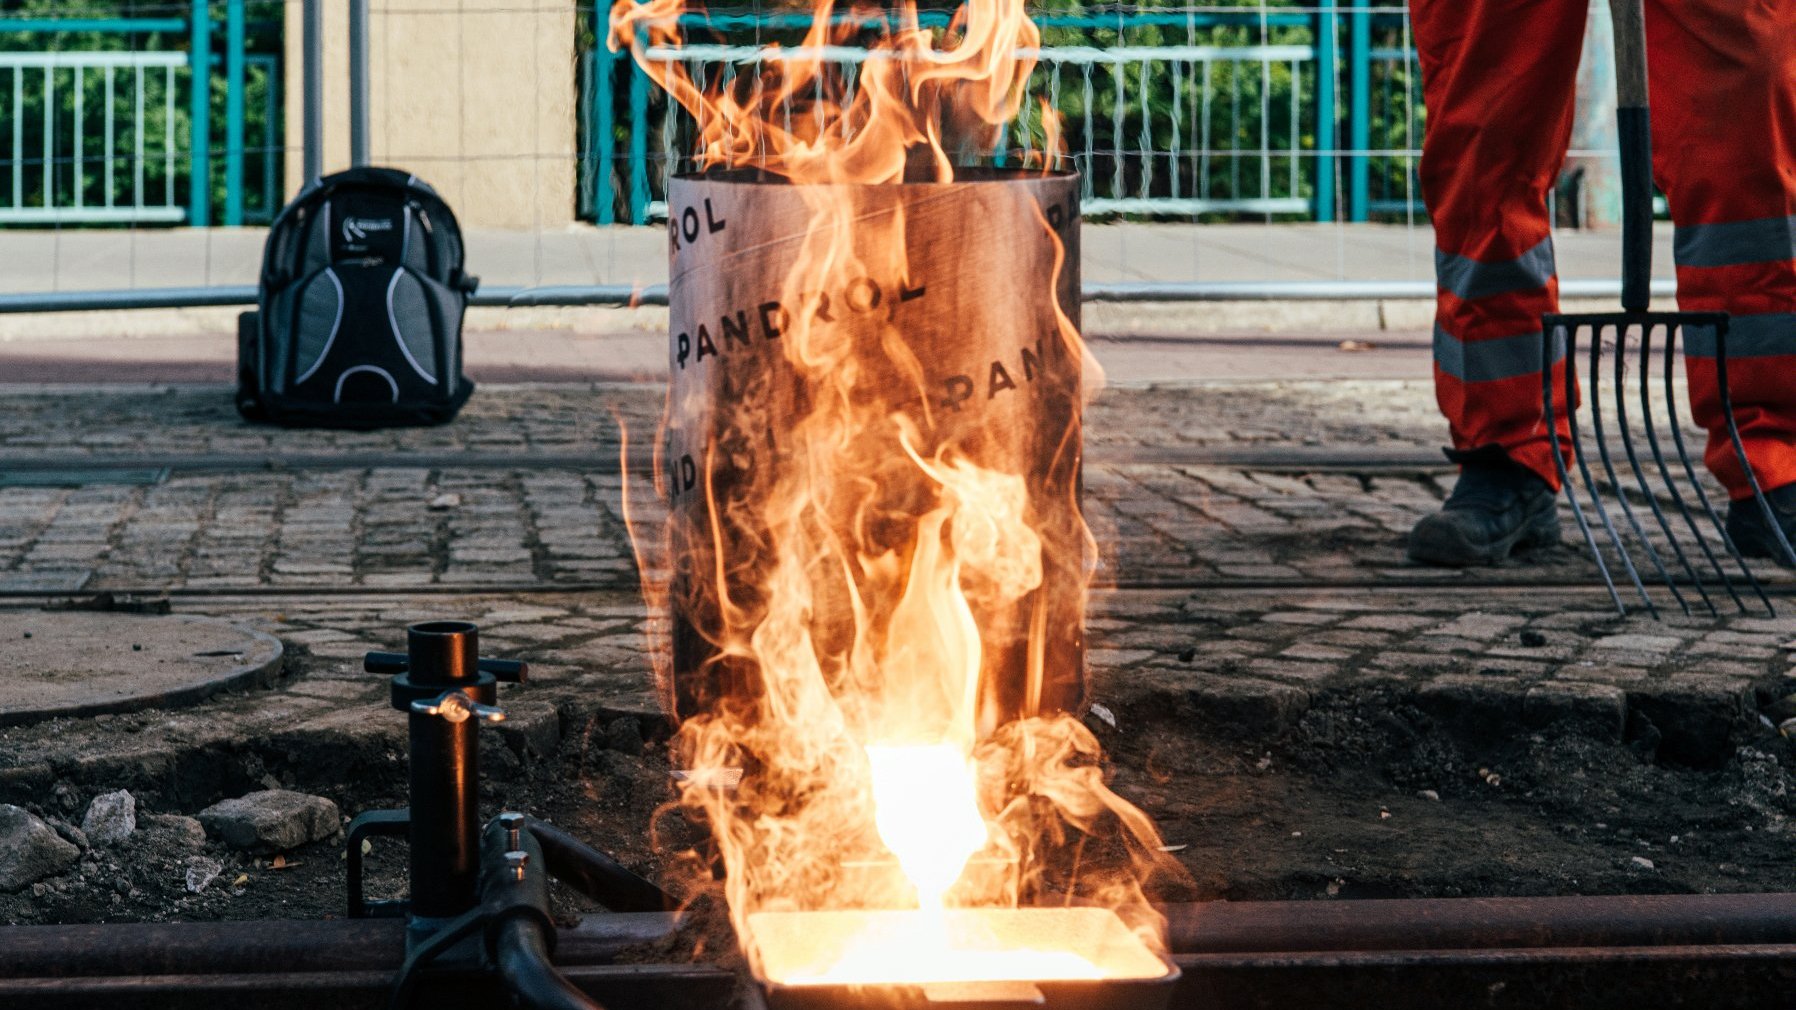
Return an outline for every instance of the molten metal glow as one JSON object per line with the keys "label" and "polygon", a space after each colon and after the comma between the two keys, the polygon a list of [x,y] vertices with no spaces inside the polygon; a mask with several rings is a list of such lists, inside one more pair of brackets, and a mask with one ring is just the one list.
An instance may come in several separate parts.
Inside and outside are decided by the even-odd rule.
{"label": "molten metal glow", "polygon": [[760,951],[766,979],[785,986],[1029,981],[1042,982],[1099,979],[1157,979],[1166,975],[1169,967],[1109,910],[1084,908],[957,909],[940,912],[853,911],[755,914],[748,918],[749,936]]}

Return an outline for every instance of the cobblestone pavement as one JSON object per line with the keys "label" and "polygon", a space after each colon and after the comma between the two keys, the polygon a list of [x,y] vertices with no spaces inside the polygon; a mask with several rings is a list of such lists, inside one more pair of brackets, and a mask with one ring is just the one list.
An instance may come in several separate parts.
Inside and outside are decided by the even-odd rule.
{"label": "cobblestone pavement", "polygon": [[[619,426],[652,433],[659,400],[652,386],[553,387],[486,390],[454,425],[421,431],[293,432],[238,423],[222,389],[76,390],[0,396],[0,588],[30,606],[35,592],[176,592],[179,610],[247,616],[319,660],[270,719],[327,718],[336,704],[376,705],[378,690],[350,668],[366,648],[393,646],[404,622],[426,611],[479,617],[489,647],[543,664],[545,685],[597,690],[610,704],[652,710],[640,635],[634,561],[620,508],[625,484],[616,462]],[[1647,698],[1686,698],[1688,712],[1741,716],[1759,688],[1783,674],[1781,645],[1796,636],[1792,619],[1617,620],[1581,551],[1566,547],[1500,569],[1451,573],[1406,564],[1402,537],[1417,517],[1436,507],[1453,478],[1433,449],[1437,421],[1425,383],[1335,383],[1111,388],[1088,414],[1087,509],[1103,552],[1100,583],[1116,587],[1098,603],[1092,660],[1100,678],[1126,670],[1182,692],[1214,693],[1270,726],[1301,712],[1310,693],[1343,685],[1401,688],[1456,711],[1572,712],[1607,733]],[[108,483],[128,470],[62,477],[43,469],[62,460],[73,466],[176,468],[150,483]],[[6,486],[8,460],[13,480],[92,481],[74,486]],[[634,498],[651,524],[656,515],[641,481]]]}
{"label": "cobblestone pavement", "polygon": [[[219,387],[0,394],[0,591],[296,589],[633,585],[633,562],[621,511],[620,430],[630,431],[640,451],[653,433],[660,398],[652,386],[517,387],[484,391],[457,422],[437,429],[370,432],[290,431],[242,424]],[[1505,568],[1454,572],[1408,565],[1401,549],[1407,529],[1450,490],[1452,476],[1435,449],[1439,426],[1427,384],[1406,381],[1115,387],[1104,392],[1088,415],[1087,511],[1102,548],[1102,580],[1120,585],[1229,582],[1591,582],[1598,577],[1579,549],[1561,548]],[[646,522],[656,519],[646,480],[632,494]]]}
{"label": "cobblestone pavement", "polygon": [[[1660,622],[1618,618],[1589,593],[1437,594],[1408,591],[1123,590],[1098,595],[1090,618],[1093,697],[1127,723],[1192,717],[1188,728],[1276,738],[1329,698],[1374,692],[1392,706],[1415,705],[1452,730],[1475,739],[1522,733],[1557,723],[1594,738],[1617,742],[1650,723],[1663,756],[1700,765],[1729,755],[1742,737],[1759,732],[1757,710],[1763,700],[1796,687],[1789,619]],[[369,749],[395,760],[403,753],[403,721],[391,717],[384,678],[360,670],[366,650],[402,648],[407,623],[454,617],[480,622],[482,653],[525,659],[533,666],[529,685],[508,689],[506,736],[518,740],[622,713],[658,721],[658,704],[645,652],[647,620],[640,598],[628,591],[389,597],[385,596],[187,597],[175,601],[178,611],[222,616],[275,635],[295,650],[288,680],[278,691],[218,698],[191,709],[58,721],[0,731],[0,802],[30,796],[60,777],[117,783],[193,774],[183,761],[239,761],[244,749]]]}
{"label": "cobblestone pavement", "polygon": [[[221,616],[276,635],[291,649],[287,673],[273,689],[216,697],[194,707],[0,728],[0,802],[36,803],[60,788],[130,788],[155,809],[190,810],[303,769],[309,783],[391,780],[404,759],[404,723],[388,707],[385,679],[360,670],[365,650],[401,648],[407,623],[444,617],[479,621],[484,653],[530,660],[532,682],[506,691],[505,747],[486,748],[502,780],[627,715],[653,734],[660,727],[645,614],[622,521],[617,419],[633,433],[652,433],[658,400],[650,387],[486,389],[456,424],[428,431],[365,433],[288,432],[237,423],[223,389],[45,391],[0,395],[0,607],[27,609],[104,590],[167,595],[174,612]],[[1248,769],[1261,749],[1300,738],[1319,764],[1363,733],[1411,734],[1419,762],[1435,762],[1438,735],[1455,745],[1554,737],[1600,749],[1758,781],[1757,792],[1704,791],[1704,833],[1739,803],[1763,803],[1763,822],[1781,832],[1790,777],[1768,753],[1796,692],[1796,620],[1755,616],[1618,618],[1580,552],[1567,548],[1497,570],[1445,573],[1404,564],[1401,537],[1451,484],[1426,383],[1342,382],[1114,388],[1090,411],[1085,499],[1105,565],[1088,624],[1095,719],[1114,718],[1119,742],[1146,750],[1145,782],[1155,790],[1154,738],[1235,740]],[[1341,852],[1375,844],[1285,824],[1255,808],[1238,817],[1331,875]],[[1424,821],[1440,803],[1432,782],[1380,785],[1377,802]],[[1505,845],[1528,847],[1553,813],[1534,811]],[[1311,819],[1333,798],[1326,781],[1293,805]],[[1470,822],[1439,849],[1474,847],[1483,822]],[[1587,869],[1574,869],[1535,888],[1575,889]],[[1754,887],[1786,886],[1781,868],[1749,877]],[[1605,831],[1606,807],[1574,831]],[[1165,809],[1224,801],[1180,796]],[[1251,847],[1229,861],[1251,876]],[[1554,788],[1584,789],[1577,769]]]}
{"label": "cobblestone pavement", "polygon": [[[475,606],[492,648],[517,652],[571,678],[600,677],[604,695],[650,709],[639,635],[635,565],[621,509],[625,483],[616,462],[619,426],[652,433],[658,402],[652,386],[556,387],[487,390],[454,425],[420,431],[294,432],[240,424],[219,388],[87,391],[0,396],[0,587],[28,605],[34,592],[176,592],[180,609],[247,615],[334,665],[392,640],[411,612]],[[1625,699],[1688,691],[1710,699],[1693,711],[1744,711],[1754,684],[1782,673],[1780,645],[1796,635],[1790,618],[1617,622],[1581,550],[1564,547],[1500,569],[1448,572],[1405,563],[1403,536],[1450,488],[1451,471],[1435,461],[1432,396],[1425,384],[1390,382],[1108,389],[1088,416],[1087,510],[1102,550],[1100,584],[1113,586],[1093,624],[1095,669],[1147,671],[1184,691],[1228,690],[1275,721],[1301,709],[1306,692],[1338,683],[1400,683],[1442,704],[1476,710],[1494,697],[1613,722]],[[176,467],[151,483],[107,483],[127,470],[61,477],[43,468],[63,459],[71,466]],[[347,687],[301,689],[292,701],[358,699],[374,688],[353,675]],[[8,460],[15,480],[91,480],[77,486],[5,486]],[[632,496],[646,523],[657,517],[644,481]],[[1558,584],[1570,593],[1545,604],[1532,586]],[[268,605],[230,597],[241,590],[273,595]],[[551,604],[492,602],[499,591]],[[573,602],[555,594],[572,588],[592,593]]]}

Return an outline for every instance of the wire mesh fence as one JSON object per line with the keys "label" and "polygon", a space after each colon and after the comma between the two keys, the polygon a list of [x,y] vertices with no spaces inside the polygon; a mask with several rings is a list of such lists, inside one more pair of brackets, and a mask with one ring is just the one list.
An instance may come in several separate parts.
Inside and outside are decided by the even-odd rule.
{"label": "wire mesh fence", "polygon": [[[1089,276],[1122,282],[1324,282],[1375,279],[1421,284],[1431,277],[1432,241],[1416,175],[1426,114],[1406,5],[1375,0],[1348,5],[1257,3],[1103,5],[1044,0],[1032,14],[1043,32],[1023,111],[988,149],[964,154],[1004,164],[1038,157],[1049,132],[1043,109],[1058,117],[1067,164],[1081,173],[1085,215],[1117,237],[1088,243]],[[208,289],[254,283],[254,235],[304,181],[301,0],[18,0],[0,7],[0,246],[0,295],[160,285]],[[597,0],[471,0],[457,5],[369,0],[367,120],[373,161],[410,168],[442,190],[470,230],[473,267],[495,286],[634,286],[659,280],[658,238],[626,228],[661,220],[668,177],[690,166],[697,125],[659,92],[629,56],[604,46],[609,5]],[[799,4],[689,10],[685,47],[647,46],[648,60],[681,65],[700,83],[731,85],[799,45],[814,14]],[[345,29],[353,0],[315,0],[322,8],[320,161],[326,171],[347,167],[350,87]],[[862,28],[829,51],[836,97],[851,98],[879,25],[861,10]],[[922,22],[946,29],[954,4],[923,5]],[[1270,245],[1295,251],[1255,258]]]}
{"label": "wire mesh fence", "polygon": [[[1419,210],[1414,168],[1422,118],[1404,8],[1299,8],[1263,6],[1231,8],[1134,8],[1102,13],[1043,12],[1036,17],[1044,36],[1027,89],[1031,97],[991,151],[976,152],[998,161],[1035,154],[1048,133],[1044,115],[1057,115],[1070,166],[1083,175],[1086,215],[1153,218],[1333,220],[1343,177],[1347,187],[1340,213],[1350,221]],[[596,47],[582,55],[582,213],[595,221],[643,223],[661,217],[667,178],[692,166],[693,138],[701,125],[653,90],[641,68]],[[798,45],[810,21],[793,15],[777,20],[739,11],[688,15],[677,20],[694,41],[681,47],[643,45],[647,60],[681,66],[700,86],[730,88],[757,78],[768,61],[817,57],[830,66],[836,101],[852,102],[861,64],[880,55],[855,45],[832,45],[815,54]],[[1342,149],[1342,133],[1355,142]]]}

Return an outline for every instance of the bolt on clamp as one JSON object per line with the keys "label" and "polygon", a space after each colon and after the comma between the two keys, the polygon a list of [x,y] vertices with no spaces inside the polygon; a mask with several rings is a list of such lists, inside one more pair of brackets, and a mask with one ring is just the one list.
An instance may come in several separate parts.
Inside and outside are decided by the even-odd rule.
{"label": "bolt on clamp", "polygon": [[440,717],[453,724],[459,724],[472,717],[481,721],[494,723],[504,721],[506,714],[502,709],[476,702],[462,691],[450,691],[434,699],[413,701],[410,708],[413,713]]}

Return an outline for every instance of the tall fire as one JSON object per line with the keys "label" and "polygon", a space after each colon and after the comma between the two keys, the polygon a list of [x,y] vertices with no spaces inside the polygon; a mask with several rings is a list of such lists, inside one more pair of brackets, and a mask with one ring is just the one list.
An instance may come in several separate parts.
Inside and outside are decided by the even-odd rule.
{"label": "tall fire", "polygon": [[670,184],[672,379],[657,474],[672,508],[650,592],[673,618],[660,671],[665,703],[680,723],[674,752],[687,769],[682,803],[710,825],[723,866],[730,915],[753,971],[775,987],[1166,978],[1161,920],[1144,898],[1141,882],[1165,861],[1152,821],[1104,784],[1099,744],[1084,725],[1083,605],[1096,552],[1078,509],[1082,397],[1097,374],[1078,335],[1077,179],[1043,164],[1009,171],[967,167],[1020,112],[1040,35],[1018,0],[970,0],[933,27],[913,6],[840,8],[820,0],[801,44],[733,53],[741,69],[700,86],[682,25],[703,20],[681,0],[621,1],[611,11],[611,37],[696,120],[699,171]]}

